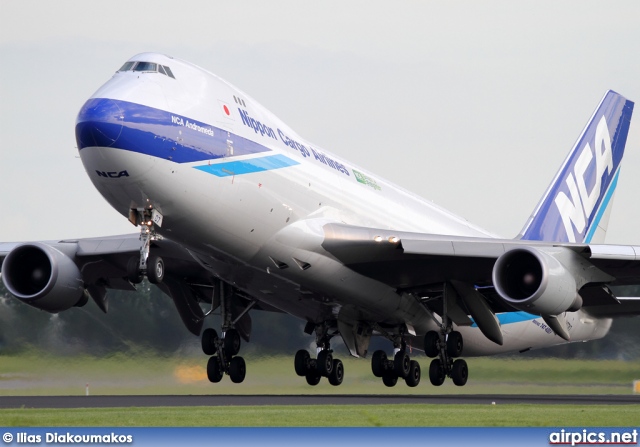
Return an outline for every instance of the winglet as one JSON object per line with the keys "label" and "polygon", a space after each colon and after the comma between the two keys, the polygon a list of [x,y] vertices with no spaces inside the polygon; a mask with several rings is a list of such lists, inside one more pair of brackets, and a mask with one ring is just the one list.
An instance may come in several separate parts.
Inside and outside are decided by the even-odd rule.
{"label": "winglet", "polygon": [[605,95],[543,197],[520,234],[520,239],[556,242],[603,243],[613,195],[616,187],[632,114],[634,103],[610,90]]}

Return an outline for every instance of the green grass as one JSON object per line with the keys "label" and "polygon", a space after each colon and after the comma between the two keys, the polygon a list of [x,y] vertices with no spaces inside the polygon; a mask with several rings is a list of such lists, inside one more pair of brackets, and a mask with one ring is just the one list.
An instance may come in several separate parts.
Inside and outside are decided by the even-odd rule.
{"label": "green grass", "polygon": [[511,426],[515,427],[532,426],[628,426],[636,426],[640,418],[640,406],[514,405],[358,405],[324,406],[199,407],[121,408],[107,409],[66,409],[62,411],[35,409],[0,410],[0,426],[110,426],[133,427],[176,426],[194,427],[199,426],[208,426],[305,427],[354,427],[399,426],[423,427],[436,426]]}
{"label": "green grass", "polygon": [[[449,380],[441,387],[431,386],[426,375],[429,359],[416,356],[423,368],[423,382],[416,388],[409,388],[400,382],[395,388],[387,388],[371,374],[369,361],[343,357],[347,377],[341,387],[333,387],[324,380],[316,387],[309,387],[304,379],[294,374],[292,357],[246,357],[249,370],[244,384],[234,385],[226,376],[220,384],[210,384],[205,377],[206,356],[190,356],[152,357],[116,355],[105,358],[83,356],[55,357],[40,353],[29,353],[17,356],[0,356],[0,395],[84,395],[87,382],[92,394],[300,394],[489,394],[631,394],[633,380],[640,379],[640,362],[491,358],[469,359],[470,379],[466,387],[455,387]],[[428,405],[418,405],[207,407],[182,407],[48,410],[44,409],[0,409],[0,426],[334,426],[585,426],[635,426],[640,419],[640,406],[511,405]]]}
{"label": "green grass", "polygon": [[640,379],[640,362],[545,359],[529,359],[487,358],[469,359],[470,379],[465,387],[456,387],[448,380],[442,387],[434,387],[429,384],[427,373],[430,358],[418,357],[423,371],[422,383],[416,388],[409,388],[401,382],[395,387],[387,388],[371,373],[369,360],[343,357],[345,368],[345,381],[341,387],[332,387],[325,379],[316,387],[309,387],[304,379],[294,374],[292,357],[246,357],[248,370],[245,382],[240,385],[233,384],[226,376],[220,384],[210,384],[205,376],[206,357],[202,355],[190,356],[152,357],[117,355],[101,358],[83,356],[55,357],[40,353],[31,353],[18,356],[0,356],[0,395],[83,395],[87,383],[91,394],[334,394],[511,394],[519,393],[534,394],[631,394],[633,380]]}

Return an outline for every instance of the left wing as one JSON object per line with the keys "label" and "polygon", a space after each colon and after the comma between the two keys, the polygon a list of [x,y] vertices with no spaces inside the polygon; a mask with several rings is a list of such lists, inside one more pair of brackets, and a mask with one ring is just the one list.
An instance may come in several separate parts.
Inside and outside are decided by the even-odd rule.
{"label": "left wing", "polygon": [[462,307],[477,320],[472,309],[474,301],[485,301],[492,312],[523,311],[550,317],[581,308],[595,316],[640,315],[640,301],[617,298],[609,286],[640,285],[640,247],[628,246],[579,244],[500,239],[461,237],[403,232],[330,223],[324,226],[325,239],[322,246],[346,266],[363,275],[379,281],[399,290],[424,298],[442,295],[443,284],[451,283],[462,298]]}

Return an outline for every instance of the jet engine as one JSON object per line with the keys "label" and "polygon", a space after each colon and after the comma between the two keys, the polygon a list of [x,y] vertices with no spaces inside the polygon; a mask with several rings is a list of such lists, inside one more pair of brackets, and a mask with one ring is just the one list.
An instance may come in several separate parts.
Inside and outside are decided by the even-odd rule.
{"label": "jet engine", "polygon": [[563,264],[550,253],[530,247],[514,248],[498,258],[494,266],[492,275],[494,287],[501,298],[513,307],[520,310],[540,315],[558,315],[566,311],[577,311],[582,305],[582,300],[577,291],[576,278]]}
{"label": "jet engine", "polygon": [[80,301],[83,296],[84,286],[82,276],[78,268],[71,258],[52,246],[36,242],[23,244],[16,247],[6,256],[2,265],[2,279],[9,292],[22,301],[36,308],[55,313],[69,309]]}

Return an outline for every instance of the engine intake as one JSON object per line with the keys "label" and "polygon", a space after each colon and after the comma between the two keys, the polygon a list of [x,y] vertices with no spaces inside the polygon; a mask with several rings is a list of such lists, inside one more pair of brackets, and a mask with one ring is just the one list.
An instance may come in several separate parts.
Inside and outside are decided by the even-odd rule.
{"label": "engine intake", "polygon": [[2,265],[2,279],[9,292],[22,301],[34,307],[53,313],[66,310],[78,303],[83,295],[84,285],[80,271],[71,258],[55,248],[42,243],[35,242],[20,245],[14,248],[6,257]]}
{"label": "engine intake", "polygon": [[582,300],[577,291],[576,277],[557,259],[552,254],[530,247],[523,247],[510,250],[499,257],[495,263],[492,276],[495,289],[501,298],[506,302],[517,309],[540,315],[558,315],[566,311],[576,311],[582,306]]}

